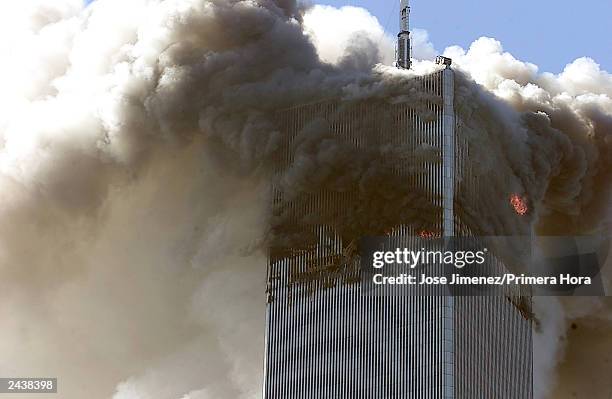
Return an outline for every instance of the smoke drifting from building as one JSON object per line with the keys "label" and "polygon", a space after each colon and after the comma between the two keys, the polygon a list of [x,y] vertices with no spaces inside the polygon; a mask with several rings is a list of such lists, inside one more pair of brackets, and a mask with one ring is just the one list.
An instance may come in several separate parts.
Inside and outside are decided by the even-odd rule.
{"label": "smoke drifting from building", "polygon": [[[1,5],[0,124],[0,317],[5,321],[0,332],[0,375],[58,375],[64,398],[219,398],[258,397],[263,343],[253,339],[253,329],[263,330],[265,247],[269,222],[266,208],[271,163],[281,137],[273,118],[278,109],[328,98],[383,102],[411,101],[417,96],[429,95],[410,84],[410,75],[435,70],[431,62],[416,62],[412,73],[377,65],[383,55],[375,38],[359,34],[332,63],[322,62],[302,23],[310,12],[292,0],[202,0],[136,1],[102,0],[83,10],[80,0],[52,2],[6,2]],[[527,223],[544,232],[571,234],[596,230],[609,204],[612,145],[612,77],[587,59],[576,60],[560,76],[538,74],[534,66],[512,59],[491,39],[480,39],[466,52],[454,47],[446,51],[465,73],[457,82],[456,107],[466,122],[465,131],[483,150],[472,158],[488,183],[479,208],[464,211],[478,221],[482,235],[519,232]],[[304,190],[386,180],[385,149],[373,147],[368,158],[352,157],[351,149],[316,127],[305,132],[299,160],[283,178],[289,188]],[[529,200],[530,210],[526,220],[519,219],[507,199],[514,192]],[[396,207],[404,205],[402,191],[396,197],[368,197],[374,209],[382,201]],[[500,180],[496,159],[504,158],[513,181]],[[325,35],[316,35],[319,49],[326,46]]]}

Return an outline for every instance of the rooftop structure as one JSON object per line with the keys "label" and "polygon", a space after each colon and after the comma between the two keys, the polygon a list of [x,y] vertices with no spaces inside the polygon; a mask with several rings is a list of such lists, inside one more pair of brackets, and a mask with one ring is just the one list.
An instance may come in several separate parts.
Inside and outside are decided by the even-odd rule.
{"label": "rooftop structure", "polygon": [[408,0],[400,0],[399,30],[396,54],[396,67],[404,69],[411,69],[411,53],[410,30],[409,20],[410,12],[410,8]]}

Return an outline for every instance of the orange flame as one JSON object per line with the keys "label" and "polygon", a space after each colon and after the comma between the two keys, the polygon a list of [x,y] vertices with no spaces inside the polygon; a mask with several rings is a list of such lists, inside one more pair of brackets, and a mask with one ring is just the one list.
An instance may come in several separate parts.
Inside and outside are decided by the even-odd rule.
{"label": "orange flame", "polygon": [[418,233],[419,237],[423,238],[424,239],[431,239],[439,237],[439,233],[438,235],[437,233],[432,231],[423,230]]}
{"label": "orange flame", "polygon": [[516,213],[522,216],[526,215],[529,210],[526,200],[526,199],[517,194],[512,194],[510,197],[510,203],[514,209]]}

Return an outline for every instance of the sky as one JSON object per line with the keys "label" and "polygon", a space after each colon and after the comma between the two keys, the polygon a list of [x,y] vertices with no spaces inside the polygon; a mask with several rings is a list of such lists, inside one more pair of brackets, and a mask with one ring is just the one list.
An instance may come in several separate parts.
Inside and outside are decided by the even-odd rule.
{"label": "sky", "polygon": [[[560,73],[566,65],[576,59],[585,56],[593,58],[604,70],[612,71],[612,0],[585,0],[571,2],[567,0],[439,0],[411,0],[411,27],[427,30],[436,49],[441,52],[448,46],[455,44],[467,49],[474,40],[482,36],[493,37],[501,41],[505,50],[513,54],[518,59],[536,64],[540,67],[540,72]],[[359,6],[367,9],[376,16],[387,31],[395,35],[398,29],[398,16],[399,0],[314,0],[318,4],[326,4],[338,7],[345,5]]]}

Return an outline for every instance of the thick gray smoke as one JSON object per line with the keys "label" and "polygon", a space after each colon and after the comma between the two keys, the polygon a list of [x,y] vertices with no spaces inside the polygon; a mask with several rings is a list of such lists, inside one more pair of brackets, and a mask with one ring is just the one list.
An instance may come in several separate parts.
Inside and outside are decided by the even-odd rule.
{"label": "thick gray smoke", "polygon": [[[270,168],[283,137],[272,116],[279,109],[324,98],[363,99],[381,102],[412,101],[428,94],[410,89],[410,74],[374,65],[386,56],[384,40],[365,34],[334,57],[318,57],[330,41],[308,21],[308,12],[291,0],[188,0],[146,1],[99,0],[83,10],[80,0],[5,2],[0,6],[0,221],[0,354],[0,376],[59,376],[62,398],[183,399],[258,397],[262,365],[265,246]],[[595,230],[609,198],[612,98],[610,76],[599,70],[590,81],[574,78],[594,66],[583,60],[560,76],[540,75],[515,59],[508,67],[505,59],[482,70],[476,51],[453,55],[467,74],[458,78],[458,106],[472,140],[495,147],[494,154],[478,154],[482,175],[491,178],[489,206],[483,207],[482,232],[517,231],[512,218],[494,213],[495,204],[507,203],[506,186],[495,180],[495,155],[506,159],[513,177],[511,190],[526,195],[535,209],[528,223],[553,233],[569,223],[576,232]],[[317,129],[303,140],[298,164],[292,165],[283,181],[296,191],[389,179],[382,149],[374,148],[368,154],[351,157],[351,149]],[[385,201],[397,207],[407,205],[401,191],[394,198],[374,198],[373,205]],[[416,66],[417,74],[436,69],[425,61]],[[338,169],[353,172],[337,176]],[[432,49],[424,42],[423,54]],[[508,100],[505,104],[489,92]]]}
{"label": "thick gray smoke", "polygon": [[[449,48],[446,52],[478,83],[482,84],[487,90],[504,99],[517,113],[513,115],[500,104],[489,101],[489,106],[497,109],[496,130],[505,148],[504,156],[509,159],[526,192],[537,207],[538,232],[546,234],[577,234],[592,231],[606,214],[609,204],[612,175],[612,118],[612,75],[603,71],[590,59],[580,59],[569,65],[561,75],[538,74],[535,65],[522,63],[503,51],[499,43],[492,39],[482,38],[475,42],[468,52],[455,48]],[[476,101],[461,102],[467,106],[475,106]],[[489,111],[479,115],[494,115]],[[499,125],[499,119],[506,122]]]}

